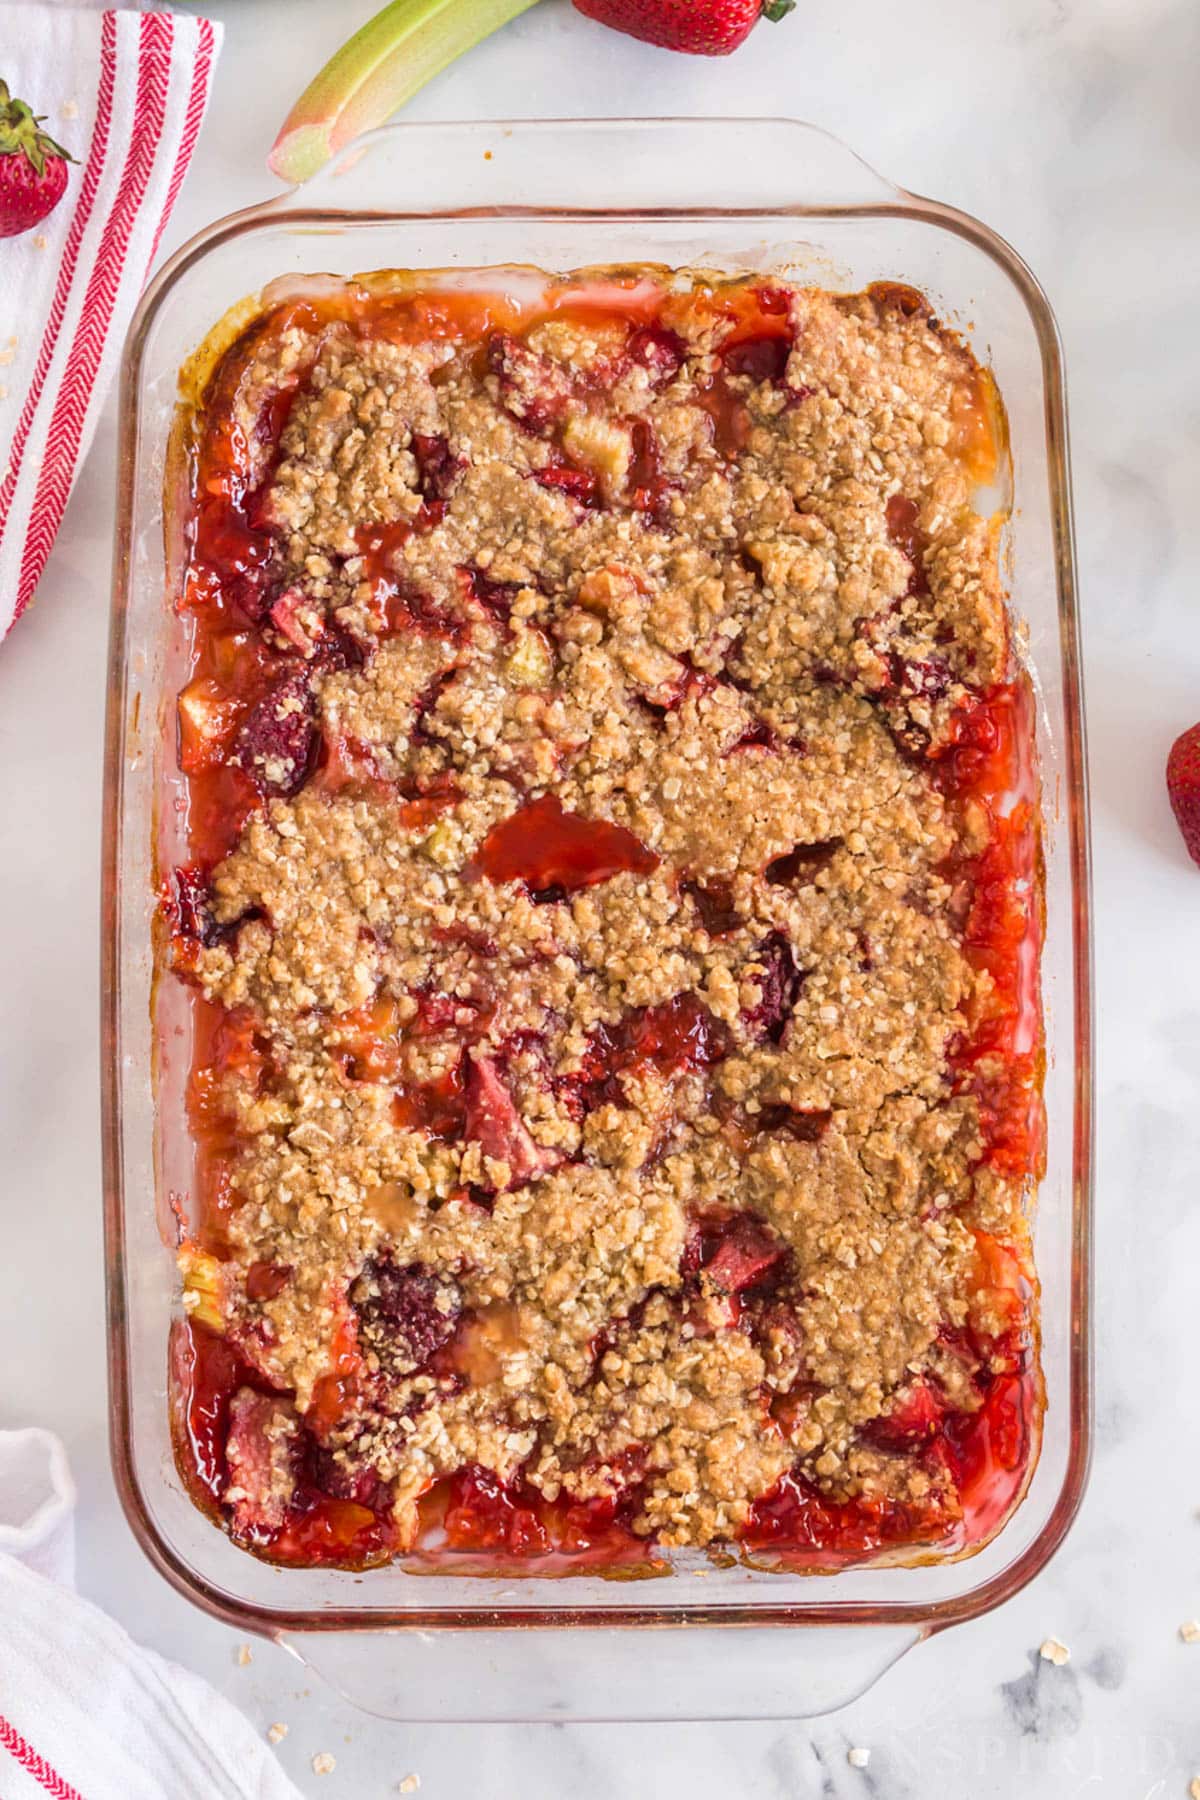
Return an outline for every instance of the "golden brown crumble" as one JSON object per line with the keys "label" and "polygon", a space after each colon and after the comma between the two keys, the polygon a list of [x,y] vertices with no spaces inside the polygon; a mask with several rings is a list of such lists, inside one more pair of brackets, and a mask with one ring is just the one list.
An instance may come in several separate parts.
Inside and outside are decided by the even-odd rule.
{"label": "golden brown crumble", "polygon": [[[253,448],[285,592],[303,594],[298,630],[323,756],[311,780],[248,744],[240,760],[267,797],[211,878],[212,931],[194,966],[205,996],[253,1023],[259,1057],[224,1074],[220,1100],[236,1134],[224,1304],[265,1374],[296,1401],[238,1396],[263,1414],[270,1495],[287,1489],[288,1435],[331,1370],[349,1319],[367,1378],[324,1436],[340,1466],[394,1483],[396,1517],[411,1536],[421,1493],[466,1463],[525,1478],[549,1498],[615,1493],[635,1456],[643,1487],[635,1529],[672,1546],[735,1537],[753,1505],[795,1464],[827,1496],[922,1500],[946,1475],[862,1432],[927,1373],[973,1404],[947,1328],[985,1315],[972,1227],[1019,1238],[1020,1184],[982,1167],[977,1101],[947,1086],[947,1056],[987,981],[965,958],[947,863],[968,831],[927,771],[964,697],[1005,679],[1009,653],[993,526],[972,505],[986,459],[979,368],[922,310],[781,285],[791,331],[786,366],[768,377],[724,354],[730,321],[676,293],[670,317],[682,360],[669,374],[635,361],[601,384],[626,329],[552,318],[485,358],[474,344],[394,342],[337,320],[264,336],[238,393],[248,443],[266,395],[300,372],[277,463]],[[571,814],[633,834],[645,861],[575,890],[487,876],[489,833],[546,795]],[[698,1220],[749,1213],[784,1254],[783,1276],[751,1316],[687,1249]],[[720,1047],[712,1056],[629,1059],[599,1083],[588,1062],[600,1037],[686,1003]],[[399,1101],[458,1078],[501,1130],[441,1131]],[[255,1266],[286,1271],[278,1290],[251,1299]],[[731,442],[712,402],[718,381],[739,422]],[[593,485],[558,485],[538,478],[566,469]],[[645,500],[647,440],[654,445],[654,500]]]}

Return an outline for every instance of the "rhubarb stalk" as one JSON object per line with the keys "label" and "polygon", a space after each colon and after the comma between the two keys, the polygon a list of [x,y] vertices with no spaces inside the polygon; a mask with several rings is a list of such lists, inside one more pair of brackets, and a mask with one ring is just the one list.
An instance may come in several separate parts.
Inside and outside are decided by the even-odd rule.
{"label": "rhubarb stalk", "polygon": [[272,170],[287,182],[306,180],[355,136],[383,123],[450,62],[534,4],[538,0],[393,0],[339,49],[296,102],[285,121],[267,160]]}

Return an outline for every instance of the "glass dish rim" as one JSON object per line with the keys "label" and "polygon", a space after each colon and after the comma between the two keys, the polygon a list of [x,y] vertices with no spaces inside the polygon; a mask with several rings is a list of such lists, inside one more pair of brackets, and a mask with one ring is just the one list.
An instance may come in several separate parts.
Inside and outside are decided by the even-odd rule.
{"label": "glass dish rim", "polygon": [[[827,142],[869,177],[876,197],[792,204],[611,206],[499,204],[379,208],[305,204],[303,187],[218,218],[188,239],[163,266],[145,292],[129,329],[121,361],[117,459],[117,504],[107,680],[102,861],[101,1026],[102,1154],[111,1462],[119,1498],[132,1532],[152,1564],[184,1596],[227,1624],[265,1634],[523,1628],[681,1626],[917,1625],[924,1635],[978,1616],[1012,1597],[1041,1571],[1062,1543],[1082,1499],[1090,1466],[1092,1410],[1092,1053],[1091,890],[1085,735],[1064,365],[1057,322],[1038,280],[1013,248],[973,215],[890,184],[831,133],[800,120],[696,117],[397,122],[365,135],[340,155],[386,137],[464,133],[578,134],[594,128],[777,126]],[[350,223],[484,218],[674,221],[749,218],[901,218],[961,236],[993,261],[1016,289],[1033,324],[1041,361],[1062,674],[1072,946],[1074,1071],[1069,1445],[1062,1485],[1040,1533],[1009,1566],[967,1592],[933,1601],[805,1601],[801,1603],[576,1607],[569,1602],[496,1611],[483,1603],[367,1611],[353,1604],[321,1611],[240,1600],[212,1587],[160,1533],[142,1494],[133,1448],[127,1327],[120,1059],[120,850],[124,773],[125,623],[129,605],[141,361],[149,332],[180,278],[217,246],[277,222],[314,227]]]}

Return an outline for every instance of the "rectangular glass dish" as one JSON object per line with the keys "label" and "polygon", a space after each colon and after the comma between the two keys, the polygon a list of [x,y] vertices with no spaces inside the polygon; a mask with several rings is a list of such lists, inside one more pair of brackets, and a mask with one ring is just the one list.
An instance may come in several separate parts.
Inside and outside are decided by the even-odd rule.
{"label": "rectangular glass dish", "polygon": [[[663,123],[390,128],[367,139],[301,192],[216,225],[180,252],[146,297],[132,332],[125,365],[106,800],[106,1167],[114,1459],[126,1509],[143,1545],[166,1574],[200,1603],[245,1627],[277,1631],[539,1627],[693,1625],[696,1647],[717,1624],[890,1626],[910,1636],[983,1611],[1030,1578],[1060,1540],[1082,1490],[1088,1447],[1088,1009],[1086,829],[1061,365],[1052,320],[1035,283],[1015,257],[973,221],[892,190],[824,135],[791,123],[678,121]],[[596,1576],[459,1578],[445,1571],[276,1569],[244,1555],[192,1508],[175,1471],[168,1432],[165,1342],[175,1303],[176,1210],[190,1190],[190,1149],[182,1095],[190,1058],[186,1013],[163,984],[151,1032],[153,896],[143,871],[181,862],[179,804],[164,806],[174,758],[173,697],[183,678],[169,605],[179,574],[164,562],[159,507],[178,372],[220,314],[273,279],[322,267],[339,276],[381,266],[448,270],[519,264],[566,269],[627,262],[780,273],[842,292],[889,280],[917,287],[992,371],[1007,404],[1014,478],[1005,574],[1037,688],[1044,805],[1047,1168],[1033,1230],[1040,1279],[1046,1408],[1043,1450],[1024,1502],[996,1538],[970,1560],[911,1568],[867,1566],[817,1576],[711,1566],[702,1555],[676,1554],[671,1576],[619,1587]],[[744,1715],[812,1706],[772,1696],[769,1680],[723,1702],[700,1698],[693,1657],[690,1695],[660,1709]],[[503,1679],[467,1716],[525,1716],[596,1708],[544,1696],[506,1702]],[[397,207],[413,166],[424,169],[422,201]],[[801,1639],[770,1640],[797,1670]],[[603,1707],[637,1715],[647,1702],[610,1697]],[[408,1699],[406,1710],[446,1715],[445,1705]]]}

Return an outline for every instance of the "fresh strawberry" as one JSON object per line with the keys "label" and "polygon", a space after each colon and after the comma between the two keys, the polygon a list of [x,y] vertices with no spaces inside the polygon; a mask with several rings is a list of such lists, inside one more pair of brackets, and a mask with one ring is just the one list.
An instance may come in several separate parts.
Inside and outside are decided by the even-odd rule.
{"label": "fresh strawberry", "polygon": [[740,46],[761,16],[777,22],[793,9],[795,0],[573,0],[582,14],[621,32],[662,47],[686,53],[712,56],[728,54]]}
{"label": "fresh strawberry", "polygon": [[71,155],[40,129],[41,121],[25,102],[11,97],[6,83],[0,79],[0,237],[17,236],[43,221],[58,203],[66,189]]}
{"label": "fresh strawberry", "polygon": [[1200,865],[1200,722],[1179,735],[1168,755],[1166,772],[1168,795],[1187,849],[1194,862]]}

